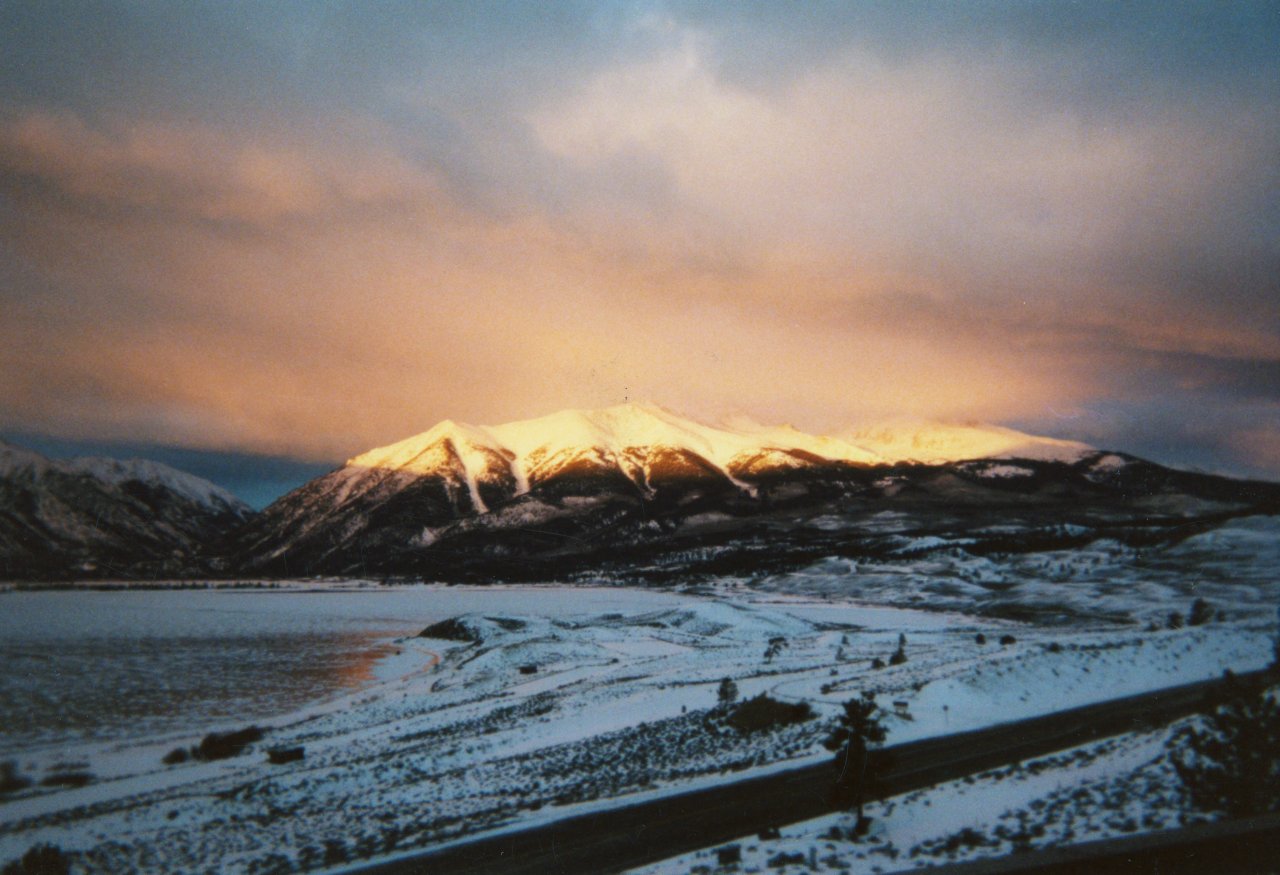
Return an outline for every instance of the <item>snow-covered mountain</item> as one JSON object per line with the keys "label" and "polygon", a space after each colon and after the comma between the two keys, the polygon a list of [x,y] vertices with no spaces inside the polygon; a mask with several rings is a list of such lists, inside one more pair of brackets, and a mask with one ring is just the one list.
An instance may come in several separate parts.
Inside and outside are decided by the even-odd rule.
{"label": "snow-covered mountain", "polygon": [[58,460],[0,441],[0,578],[65,576],[142,575],[192,573],[200,568],[196,558],[254,514],[251,508],[226,491],[202,479],[156,462],[135,459],[126,461],[98,458]]}
{"label": "snow-covered mountain", "polygon": [[904,420],[850,430],[846,437],[849,441],[878,455],[887,461],[935,464],[983,458],[1022,459],[1049,461],[1074,462],[1095,451],[1093,447],[1079,442],[1031,435],[1008,428],[978,424],[960,425]]}
{"label": "snow-covered mountain", "polygon": [[1280,504],[1280,487],[1181,472],[1081,444],[985,426],[891,425],[834,438],[751,424],[716,429],[650,404],[630,404],[593,411],[570,410],[537,419],[485,427],[446,421],[419,435],[354,457],[343,467],[284,496],[246,526],[237,539],[236,565],[261,573],[416,573],[436,577],[548,576],[606,566],[637,571],[653,565],[691,569],[761,568],[834,552],[880,550],[887,531],[965,532],[968,541],[1016,546],[1028,531],[1119,532],[1128,538]]}
{"label": "snow-covered mountain", "polygon": [[347,463],[348,469],[397,470],[424,474],[448,472],[466,484],[472,508],[485,513],[489,508],[483,493],[496,489],[492,497],[499,502],[559,478],[592,474],[624,478],[643,494],[653,496],[668,480],[699,479],[732,484],[750,490],[752,477],[769,470],[807,467],[815,465],[875,464],[885,461],[880,455],[837,439],[808,435],[788,427],[716,428],[685,419],[653,404],[628,404],[593,411],[569,410],[536,419],[480,428],[446,420],[423,434],[359,455]]}

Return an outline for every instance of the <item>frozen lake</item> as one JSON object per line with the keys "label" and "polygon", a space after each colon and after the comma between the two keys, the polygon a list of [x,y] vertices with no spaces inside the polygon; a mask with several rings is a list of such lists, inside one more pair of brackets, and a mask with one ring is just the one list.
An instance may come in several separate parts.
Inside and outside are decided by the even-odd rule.
{"label": "frozen lake", "polygon": [[358,687],[374,679],[378,661],[397,637],[417,634],[425,625],[465,612],[535,612],[553,615],[604,612],[651,602],[654,609],[672,604],[673,596],[613,590],[517,587],[487,589],[425,586],[400,589],[320,590],[224,590],[7,592],[0,599],[0,758],[49,745],[136,739],[173,733],[188,736],[286,713]]}

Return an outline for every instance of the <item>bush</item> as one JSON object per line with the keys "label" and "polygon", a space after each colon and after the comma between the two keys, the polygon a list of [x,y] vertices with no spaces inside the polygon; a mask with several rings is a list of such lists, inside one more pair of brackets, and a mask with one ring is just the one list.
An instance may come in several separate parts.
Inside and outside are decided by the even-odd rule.
{"label": "bush", "polygon": [[0,794],[9,794],[31,786],[31,780],[17,773],[17,767],[14,761],[0,762]]}
{"label": "bush", "polygon": [[327,839],[324,843],[324,864],[327,866],[335,866],[347,862],[349,858],[348,850],[344,841],[340,839]]}
{"label": "bush", "polygon": [[1168,618],[1167,625],[1168,629],[1173,630],[1182,629],[1184,626],[1184,619],[1181,613],[1175,611],[1170,614]]}
{"label": "bush", "polygon": [[1192,605],[1187,620],[1187,625],[1193,627],[1202,625],[1210,621],[1213,617],[1213,610],[1203,598],[1196,598]]}
{"label": "bush", "polygon": [[985,645],[987,641],[985,634],[979,633],[975,635],[975,640],[976,644],[981,645]]}
{"label": "bush", "polygon": [[1280,810],[1280,710],[1274,694],[1265,694],[1258,688],[1247,688],[1236,682],[1228,701],[1209,714],[1200,726],[1185,727],[1170,740],[1171,761],[1192,804],[1200,810],[1240,817]]}
{"label": "bush", "polygon": [[736,683],[731,679],[727,677],[720,682],[717,693],[718,703],[723,706],[730,705],[736,701],[738,697],[738,689]]}
{"label": "bush", "polygon": [[741,732],[755,732],[806,721],[815,716],[811,707],[807,702],[787,703],[776,700],[763,693],[736,705],[726,719],[727,724]]}
{"label": "bush", "polygon": [[1010,634],[1005,634],[1000,637],[999,644],[1003,646],[1009,646],[1017,643],[1016,637]]}
{"label": "bush", "polygon": [[285,764],[291,762],[303,760],[305,756],[305,748],[302,746],[272,748],[267,750],[268,761],[272,764]]}
{"label": "bush", "polygon": [[264,732],[260,727],[251,726],[244,729],[227,733],[209,733],[193,751],[192,755],[197,759],[205,761],[224,759],[239,755],[250,744],[263,738]]}
{"label": "bush", "polygon": [[70,870],[70,859],[56,846],[48,844],[41,844],[33,847],[19,860],[7,864],[2,871],[4,875],[67,875]]}
{"label": "bush", "polygon": [[166,754],[162,759],[163,764],[168,765],[180,764],[186,762],[190,758],[190,754],[186,748],[175,748]]}

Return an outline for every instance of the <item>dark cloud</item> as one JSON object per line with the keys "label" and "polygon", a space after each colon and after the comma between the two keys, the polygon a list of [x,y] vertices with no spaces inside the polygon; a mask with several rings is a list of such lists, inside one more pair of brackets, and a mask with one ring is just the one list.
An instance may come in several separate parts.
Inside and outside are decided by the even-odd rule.
{"label": "dark cloud", "polygon": [[1273,45],[1280,28],[1280,12],[1273,3],[1139,2],[1104,4],[1063,0],[1035,3],[964,2],[905,5],[889,0],[853,4],[836,0],[791,4],[757,0],[742,3],[688,2],[670,4],[674,13],[715,35],[723,73],[764,88],[819,68],[853,46],[867,50],[894,66],[906,66],[940,56],[986,58],[1001,64],[1031,65],[1040,72],[1028,100],[1076,103],[1093,111],[1175,96],[1185,100],[1187,92],[1226,87],[1262,90],[1275,83],[1280,67]]}

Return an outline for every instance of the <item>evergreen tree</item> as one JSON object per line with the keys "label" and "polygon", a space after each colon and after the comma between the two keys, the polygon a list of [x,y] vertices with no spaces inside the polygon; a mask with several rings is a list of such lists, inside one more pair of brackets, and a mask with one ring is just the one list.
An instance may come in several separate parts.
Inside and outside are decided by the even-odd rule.
{"label": "evergreen tree", "polygon": [[769,643],[765,653],[764,658],[766,663],[771,663],[774,658],[778,656],[787,645],[787,640],[781,636],[776,636],[769,639]]}
{"label": "evergreen tree", "polygon": [[823,744],[827,749],[835,752],[840,774],[835,787],[834,800],[837,804],[856,806],[859,823],[863,822],[863,804],[866,796],[877,789],[878,768],[869,755],[869,747],[883,743],[887,735],[887,731],[876,716],[878,709],[873,693],[864,691],[860,698],[850,700],[844,704],[844,711],[836,728]]}
{"label": "evergreen tree", "polygon": [[719,705],[726,706],[733,704],[738,699],[738,689],[736,683],[731,679],[727,677],[720,682],[717,695]]}
{"label": "evergreen tree", "polygon": [[897,649],[891,656],[888,664],[895,665],[903,664],[908,660],[905,652],[906,638],[904,633],[900,633]]}

